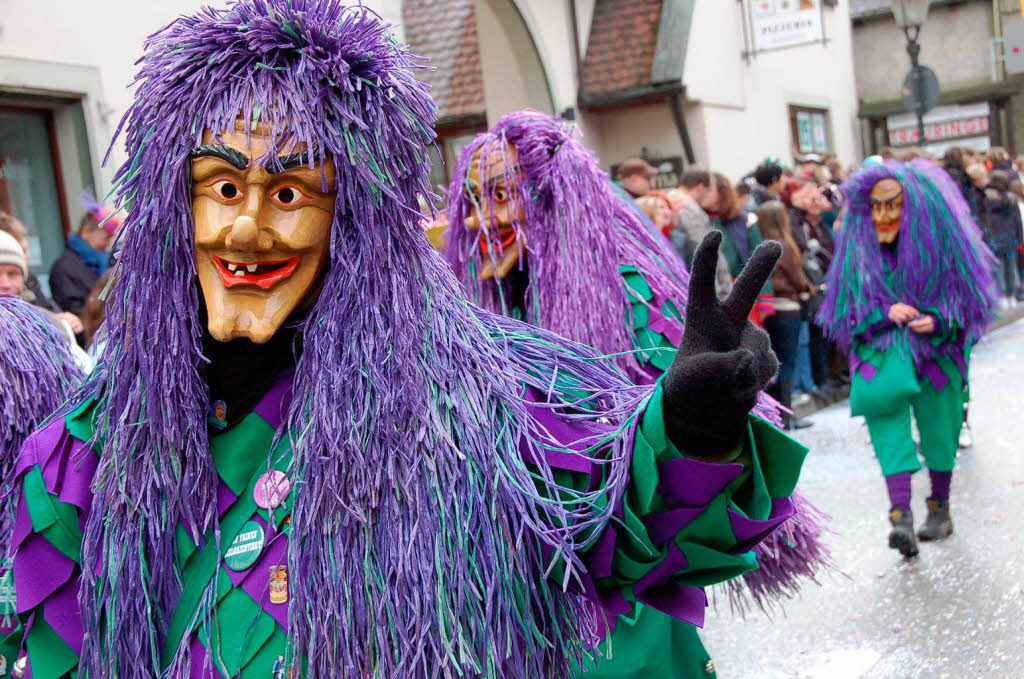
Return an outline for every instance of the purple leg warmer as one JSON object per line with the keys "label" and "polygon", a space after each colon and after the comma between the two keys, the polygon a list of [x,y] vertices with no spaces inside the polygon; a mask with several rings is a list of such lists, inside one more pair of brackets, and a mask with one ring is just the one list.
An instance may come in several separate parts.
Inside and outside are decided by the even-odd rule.
{"label": "purple leg warmer", "polygon": [[911,472],[903,472],[886,476],[885,478],[890,501],[892,507],[901,507],[909,509],[911,498]]}
{"label": "purple leg warmer", "polygon": [[941,472],[929,470],[931,485],[931,497],[943,501],[948,501],[950,496],[950,491],[952,471],[946,472]]}

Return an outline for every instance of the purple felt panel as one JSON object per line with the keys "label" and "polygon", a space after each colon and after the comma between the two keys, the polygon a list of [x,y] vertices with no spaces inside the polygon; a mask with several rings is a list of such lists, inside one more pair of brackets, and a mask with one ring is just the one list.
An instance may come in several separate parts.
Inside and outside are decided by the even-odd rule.
{"label": "purple felt panel", "polygon": [[274,429],[278,430],[283,422],[285,415],[289,410],[293,397],[292,389],[294,372],[290,370],[283,373],[277,378],[268,392],[261,398],[254,411]]}
{"label": "purple felt panel", "polygon": [[939,365],[935,360],[926,360],[919,365],[918,370],[919,374],[928,379],[936,391],[941,391],[949,382],[949,378]]}
{"label": "purple felt panel", "polygon": [[82,647],[84,635],[77,597],[78,593],[78,584],[77,579],[66,584],[46,600],[43,606],[44,620],[53,628],[57,635],[75,651],[76,655],[80,655]]}
{"label": "purple felt panel", "polygon": [[663,512],[654,513],[644,518],[644,523],[647,528],[649,537],[656,546],[661,547],[706,510],[706,506],[698,507],[681,507]]}
{"label": "purple felt panel", "polygon": [[699,627],[703,627],[707,603],[707,597],[702,587],[697,587],[677,585],[669,583],[650,588],[638,597],[638,601],[665,614]]}
{"label": "purple felt panel", "polygon": [[691,458],[682,457],[658,464],[659,481],[658,492],[670,507],[686,507],[705,506],[731,482],[743,472],[743,465],[738,463],[720,464],[705,462]]}
{"label": "purple felt panel", "polygon": [[77,564],[56,549],[50,542],[40,535],[34,533],[18,547],[13,564],[17,606],[17,613],[22,614],[31,611],[70,579]]}
{"label": "purple felt panel", "polygon": [[727,510],[729,518],[737,543],[731,552],[737,554],[751,550],[759,542],[763,540],[783,523],[795,514],[795,509],[791,498],[773,498],[771,512],[767,520],[757,520],[744,516],[731,508]]}

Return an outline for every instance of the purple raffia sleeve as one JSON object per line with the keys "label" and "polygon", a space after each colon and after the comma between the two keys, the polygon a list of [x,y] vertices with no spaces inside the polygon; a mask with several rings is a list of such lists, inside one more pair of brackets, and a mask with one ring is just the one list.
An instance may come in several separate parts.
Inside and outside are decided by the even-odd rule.
{"label": "purple raffia sleeve", "polygon": [[[15,490],[19,500],[11,543],[11,555],[18,616],[24,621],[30,668],[35,654],[58,655],[70,663],[69,650],[76,658],[81,652],[84,634],[78,603],[81,530],[92,499],[90,487],[98,459],[86,443],[74,437],[67,429],[63,418],[56,418],[26,440],[16,466]],[[47,626],[55,635],[40,633],[36,642],[33,636],[39,626]]]}
{"label": "purple raffia sleeve", "polygon": [[[612,518],[583,546],[585,570],[580,593],[602,612],[595,627],[598,632],[613,629],[615,616],[629,612],[636,601],[695,625],[702,625],[707,599],[703,587],[731,579],[759,568],[754,549],[797,513],[792,497],[806,449],[760,418],[751,417],[748,439],[734,464],[709,463],[683,455],[665,436],[659,383],[642,411],[624,434],[631,439],[630,481],[616,501]],[[572,427],[558,421],[537,405],[532,412],[549,436],[547,463],[561,475],[560,483],[593,489],[600,484],[600,466],[585,455],[572,453],[589,447],[578,442]],[[821,550],[818,531],[794,528],[788,535],[799,537],[790,558],[798,560]],[[779,589],[780,575],[767,572],[764,591]]]}

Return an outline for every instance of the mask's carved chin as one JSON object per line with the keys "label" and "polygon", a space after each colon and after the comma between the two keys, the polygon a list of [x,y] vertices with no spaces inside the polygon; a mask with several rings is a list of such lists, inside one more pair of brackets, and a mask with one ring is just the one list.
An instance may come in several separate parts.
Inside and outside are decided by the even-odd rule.
{"label": "mask's carved chin", "polygon": [[275,325],[265,321],[261,322],[253,312],[248,310],[242,310],[232,316],[220,315],[210,319],[208,328],[211,336],[218,341],[225,342],[238,338],[246,338],[255,343],[262,344],[266,342],[273,336],[276,329]]}

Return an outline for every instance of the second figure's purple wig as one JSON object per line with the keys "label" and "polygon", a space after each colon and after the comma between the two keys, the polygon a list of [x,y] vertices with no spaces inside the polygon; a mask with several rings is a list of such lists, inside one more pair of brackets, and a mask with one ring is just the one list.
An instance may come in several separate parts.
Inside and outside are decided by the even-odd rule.
{"label": "second figure's purple wig", "polygon": [[[549,554],[564,560],[566,580],[581,574],[580,548],[608,518],[628,478],[625,428],[648,392],[628,385],[619,373],[575,344],[473,308],[419,226],[417,196],[428,193],[428,152],[436,110],[423,85],[414,79],[410,56],[369,11],[343,8],[331,0],[246,0],[179,19],[149,39],[125,129],[129,161],[118,171],[119,200],[125,206],[124,245],[108,306],[107,345],[83,396],[96,393],[96,442],[102,449],[83,546],[80,607],[86,632],[79,672],[94,679],[181,676],[188,672],[190,647],[186,637],[164,671],[159,654],[181,586],[174,539],[180,523],[200,542],[208,529],[217,529],[217,476],[208,449],[208,389],[199,372],[204,359],[191,208],[189,155],[205,131],[233,130],[237,119],[268,125],[269,158],[304,142],[313,160],[333,159],[337,173],[329,262],[320,292],[304,323],[286,435],[296,455],[290,471],[295,495],[289,549],[289,645],[299,673],[310,677],[547,676],[562,674],[581,647],[580,602],[544,578]],[[580,395],[579,406],[613,422],[608,436],[593,433],[594,450],[606,449],[604,489],[577,491],[557,486],[546,460],[537,423],[521,397],[523,383],[546,395],[554,375]],[[201,623],[215,629],[217,612],[207,606]],[[561,418],[588,419],[551,406]]]}
{"label": "second figure's purple wig", "polygon": [[[852,176],[842,187],[846,211],[838,233],[834,261],[828,273],[826,297],[817,316],[830,336],[848,351],[852,346],[858,325],[880,310],[884,316],[893,303],[907,303],[921,310],[934,309],[945,324],[961,328],[965,341],[971,345],[981,337],[992,320],[996,287],[992,273],[993,259],[959,189],[942,168],[927,160],[919,159],[906,163],[892,161],[873,165]],[[897,258],[891,286],[884,267],[882,245],[878,242],[869,197],[874,186],[883,179],[896,179],[903,187],[904,206],[896,248]],[[962,351],[954,344],[933,345],[931,336],[909,333],[911,351],[917,363],[935,354]],[[893,333],[880,335],[881,350],[892,341]]]}
{"label": "second figure's purple wig", "polygon": [[[483,169],[503,156],[508,161],[507,145],[515,149],[519,181],[508,200],[510,205],[522,208],[523,222],[512,224],[525,246],[529,281],[525,303],[526,321],[614,355],[613,361],[635,382],[647,377],[635,355],[628,299],[619,266],[635,265],[651,285],[684,310],[688,277],[684,266],[667,242],[645,224],[639,214],[616,193],[593,153],[578,140],[575,126],[535,110],[524,110],[506,114],[489,132],[479,135],[460,154],[448,192],[449,225],[445,254],[474,302],[495,313],[507,313],[509,302],[507,288],[494,279],[481,281],[477,275],[486,256],[498,256],[492,247],[490,255],[481,252],[478,234],[465,228],[463,221],[477,209],[466,192],[466,182],[474,157],[480,154]],[[483,200],[493,205],[494,196],[485,194]],[[481,229],[494,229],[493,225],[481,224]]]}
{"label": "second figure's purple wig", "polygon": [[[15,467],[15,461],[25,439],[41,423],[58,408],[79,384],[83,376],[70,350],[66,339],[45,312],[14,296],[0,294],[0,478],[5,496]],[[16,498],[5,497],[6,509],[0,514],[0,534],[6,548]]]}

